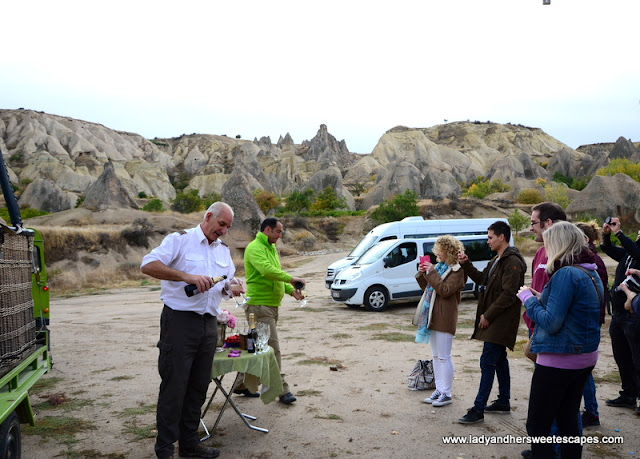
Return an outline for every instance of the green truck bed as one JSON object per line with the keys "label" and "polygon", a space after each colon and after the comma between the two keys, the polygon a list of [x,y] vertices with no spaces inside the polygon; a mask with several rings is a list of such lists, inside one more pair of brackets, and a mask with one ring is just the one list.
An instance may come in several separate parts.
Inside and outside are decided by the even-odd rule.
{"label": "green truck bed", "polygon": [[28,393],[31,388],[51,367],[51,362],[50,355],[47,344],[44,344],[36,349],[36,350],[0,379],[0,422],[4,421],[15,409],[21,423],[28,423],[34,426],[34,416],[29,400]]}

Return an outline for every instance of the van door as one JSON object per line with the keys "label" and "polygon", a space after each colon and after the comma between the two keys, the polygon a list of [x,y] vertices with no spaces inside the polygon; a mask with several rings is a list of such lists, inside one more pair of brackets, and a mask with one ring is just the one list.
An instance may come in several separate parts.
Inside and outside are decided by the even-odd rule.
{"label": "van door", "polygon": [[420,297],[422,292],[415,278],[417,270],[418,256],[418,248],[416,242],[403,242],[396,245],[384,258],[384,267],[383,277],[385,280],[385,285],[388,289],[392,300],[405,298]]}

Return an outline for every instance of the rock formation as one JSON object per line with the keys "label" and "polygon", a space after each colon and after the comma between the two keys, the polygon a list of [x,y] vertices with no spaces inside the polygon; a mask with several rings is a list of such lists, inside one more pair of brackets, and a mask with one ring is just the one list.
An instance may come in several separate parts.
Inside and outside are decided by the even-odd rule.
{"label": "rock formation", "polygon": [[581,214],[589,215],[603,219],[608,216],[614,216],[635,215],[640,206],[640,184],[624,174],[617,174],[613,176],[594,176],[587,186],[569,205],[566,210],[569,218],[575,218]]}
{"label": "rock formation", "polygon": [[101,211],[108,209],[129,208],[139,208],[135,202],[124,190],[122,183],[116,174],[114,165],[110,162],[104,164],[104,171],[93,185],[88,189],[83,203],[83,207],[90,210]]}
{"label": "rock formation", "polygon": [[18,203],[21,207],[26,206],[36,209],[52,213],[71,209],[75,207],[78,199],[77,195],[71,192],[62,190],[56,183],[48,179],[37,179],[28,185],[21,195]]}

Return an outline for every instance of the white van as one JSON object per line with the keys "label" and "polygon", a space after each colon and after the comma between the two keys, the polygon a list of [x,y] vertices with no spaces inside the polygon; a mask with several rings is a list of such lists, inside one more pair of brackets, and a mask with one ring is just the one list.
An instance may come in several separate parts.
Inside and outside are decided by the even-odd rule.
{"label": "white van", "polygon": [[[391,300],[418,300],[423,294],[415,278],[419,265],[419,256],[429,255],[434,263],[436,258],[432,251],[436,237],[416,239],[396,239],[379,242],[368,250],[352,265],[341,271],[337,276],[331,286],[331,296],[334,301],[344,303],[350,307],[359,307],[363,305],[370,311],[382,312],[386,309]],[[465,252],[478,270],[483,270],[496,253],[491,251],[488,245],[486,231],[484,235],[456,236],[464,244]],[[475,284],[469,278],[463,292],[474,292]]]}
{"label": "white van", "polygon": [[[358,244],[348,256],[329,265],[327,269],[325,283],[326,288],[330,289],[337,274],[355,263],[357,259],[376,243],[387,240],[410,238],[428,238],[446,234],[455,236],[478,235],[486,236],[488,227],[497,220],[508,222],[505,218],[454,219],[434,220],[425,220],[419,216],[407,217],[400,221],[381,224],[370,231]],[[513,237],[511,242],[513,246]]]}

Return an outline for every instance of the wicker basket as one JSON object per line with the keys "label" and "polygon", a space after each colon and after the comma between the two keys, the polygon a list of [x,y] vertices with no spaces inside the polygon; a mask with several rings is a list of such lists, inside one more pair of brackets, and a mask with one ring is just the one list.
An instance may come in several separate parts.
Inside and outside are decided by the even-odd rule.
{"label": "wicker basket", "polygon": [[28,232],[16,234],[2,225],[0,235],[0,376],[5,374],[20,362],[22,358],[35,348],[35,322],[33,313],[32,284],[32,264],[33,234]]}

